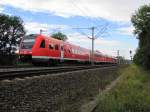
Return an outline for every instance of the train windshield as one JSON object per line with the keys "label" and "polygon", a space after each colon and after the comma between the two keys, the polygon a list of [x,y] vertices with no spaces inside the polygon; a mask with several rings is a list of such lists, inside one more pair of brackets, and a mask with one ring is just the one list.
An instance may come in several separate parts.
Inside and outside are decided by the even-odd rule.
{"label": "train windshield", "polygon": [[36,35],[27,35],[29,36],[25,36],[23,39],[23,40],[21,44],[21,49],[32,49],[33,46],[35,41]]}

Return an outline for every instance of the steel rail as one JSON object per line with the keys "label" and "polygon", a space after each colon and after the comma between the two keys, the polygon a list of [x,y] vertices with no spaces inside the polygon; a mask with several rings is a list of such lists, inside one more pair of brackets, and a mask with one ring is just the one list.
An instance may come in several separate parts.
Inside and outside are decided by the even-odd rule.
{"label": "steel rail", "polygon": [[91,69],[102,67],[111,67],[115,65],[95,65],[93,66],[71,66],[65,67],[67,66],[63,67],[44,67],[40,68],[42,67],[32,68],[26,68],[18,69],[20,68],[16,69],[1,69],[0,72],[0,80],[8,79],[21,78],[28,76],[33,77],[31,76],[36,76],[48,74],[60,73],[64,72],[68,72],[80,70]]}

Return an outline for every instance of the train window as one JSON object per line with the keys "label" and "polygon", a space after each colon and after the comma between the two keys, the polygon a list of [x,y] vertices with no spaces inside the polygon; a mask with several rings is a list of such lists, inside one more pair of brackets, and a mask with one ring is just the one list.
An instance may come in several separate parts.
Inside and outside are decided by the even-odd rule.
{"label": "train window", "polygon": [[53,44],[50,44],[49,47],[49,49],[54,49],[54,48]]}
{"label": "train window", "polygon": [[40,43],[40,48],[45,48],[45,40],[42,40],[41,45]]}
{"label": "train window", "polygon": [[74,54],[76,54],[76,50],[74,48]]}
{"label": "train window", "polygon": [[80,54],[79,51],[80,50],[77,50],[77,54]]}
{"label": "train window", "polygon": [[74,55],[74,50],[72,48],[72,52]]}
{"label": "train window", "polygon": [[62,51],[64,49],[62,45],[61,48]]}
{"label": "train window", "polygon": [[59,46],[57,45],[55,45],[55,50],[59,50]]}
{"label": "train window", "polygon": [[37,35],[28,35],[24,37],[23,38],[21,42],[21,49],[32,49],[33,46],[35,42],[36,36]]}
{"label": "train window", "polygon": [[68,49],[68,53],[71,53],[71,51],[72,50]]}
{"label": "train window", "polygon": [[77,54],[77,50],[75,50],[75,54]]}

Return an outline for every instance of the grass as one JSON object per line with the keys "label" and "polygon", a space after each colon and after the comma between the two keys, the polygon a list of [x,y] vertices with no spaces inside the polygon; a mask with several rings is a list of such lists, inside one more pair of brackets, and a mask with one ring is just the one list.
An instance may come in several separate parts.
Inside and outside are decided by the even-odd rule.
{"label": "grass", "polygon": [[96,108],[95,112],[150,112],[150,71],[145,71],[139,67],[135,65],[132,65],[122,70],[121,71],[121,75],[122,75],[120,80],[114,88],[107,93],[101,94],[99,96],[99,103],[97,109]]}
{"label": "grass", "polygon": [[20,67],[24,67],[33,66],[31,62],[23,62],[19,61],[16,63],[17,64],[13,66]]}

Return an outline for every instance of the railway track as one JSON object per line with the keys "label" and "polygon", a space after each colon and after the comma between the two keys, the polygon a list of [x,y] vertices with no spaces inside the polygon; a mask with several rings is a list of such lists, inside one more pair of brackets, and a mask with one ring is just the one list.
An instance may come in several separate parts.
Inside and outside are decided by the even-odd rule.
{"label": "railway track", "polygon": [[36,76],[48,74],[57,73],[68,72],[80,70],[91,69],[102,67],[101,68],[107,67],[111,67],[116,65],[96,65],[92,66],[88,65],[89,66],[72,66],[56,67],[39,67],[23,68],[16,68],[0,69],[0,80],[8,79],[12,80],[10,79],[18,78],[22,78],[28,76],[33,77],[31,76]]}

